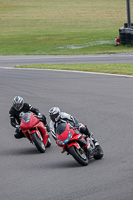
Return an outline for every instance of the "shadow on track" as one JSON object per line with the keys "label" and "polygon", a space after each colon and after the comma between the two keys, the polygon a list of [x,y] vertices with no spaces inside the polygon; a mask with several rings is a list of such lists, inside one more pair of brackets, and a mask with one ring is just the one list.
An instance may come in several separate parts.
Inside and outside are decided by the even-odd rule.
{"label": "shadow on track", "polygon": [[[71,159],[67,159],[64,161],[63,159],[61,162],[60,158],[58,162],[58,159],[56,163],[52,161],[42,163],[41,166],[38,162],[38,165],[36,162],[34,166],[31,166],[36,169],[41,170],[50,169],[48,170],[52,169],[50,170],[59,169],[72,168],[76,168],[87,167],[87,166],[83,166],[78,163],[72,158],[72,161]],[[95,160],[91,160],[88,165],[88,166],[91,165],[95,162],[98,162]]]}
{"label": "shadow on track", "polygon": [[25,155],[29,155],[40,154],[40,153],[37,149],[30,147],[32,148],[25,148],[21,149],[23,148],[19,149],[16,148],[12,149],[7,149],[0,153],[0,156],[10,156],[17,155],[15,156]]}

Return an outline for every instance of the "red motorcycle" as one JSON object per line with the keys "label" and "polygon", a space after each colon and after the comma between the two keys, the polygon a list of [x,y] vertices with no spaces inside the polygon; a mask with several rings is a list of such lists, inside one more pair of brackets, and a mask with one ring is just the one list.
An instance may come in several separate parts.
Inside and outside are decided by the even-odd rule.
{"label": "red motorcycle", "polygon": [[37,117],[36,115],[31,112],[23,113],[23,111],[20,115],[21,123],[20,122],[20,127],[23,133],[28,140],[33,144],[35,144],[36,148],[42,153],[46,152],[45,151],[45,147],[49,147],[51,144],[50,140],[48,136],[48,134],[44,125]]}
{"label": "red motorcycle", "polygon": [[93,142],[93,138],[91,136],[90,138],[80,133],[77,128],[73,128],[69,123],[62,121],[58,123],[57,128],[57,135],[56,133],[57,140],[57,144],[58,146],[63,147],[63,149],[62,153],[66,152],[65,151],[69,154],[71,154],[76,161],[80,164],[84,166],[88,165],[89,161],[89,160],[93,158],[97,160],[102,158],[103,156],[103,151],[100,145],[96,146],[95,146]]}

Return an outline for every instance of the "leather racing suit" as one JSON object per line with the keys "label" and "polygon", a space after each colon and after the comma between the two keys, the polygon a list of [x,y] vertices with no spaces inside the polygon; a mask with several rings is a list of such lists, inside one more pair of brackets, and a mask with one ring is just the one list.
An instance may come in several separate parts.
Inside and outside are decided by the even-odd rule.
{"label": "leather racing suit", "polygon": [[[33,107],[31,107],[33,106],[27,103],[24,103],[23,108],[18,111],[12,106],[9,112],[10,122],[12,126],[16,128],[16,132],[15,130],[16,134],[13,136],[17,139],[24,137],[24,136],[19,126],[20,124],[20,118],[19,116],[21,112],[28,112],[30,111],[36,114],[37,115],[39,115],[40,111],[37,109]],[[43,115],[41,115],[42,120],[41,118],[41,120],[44,124],[48,130],[46,131],[50,131],[49,128],[48,124],[47,126],[47,121],[45,116]]]}

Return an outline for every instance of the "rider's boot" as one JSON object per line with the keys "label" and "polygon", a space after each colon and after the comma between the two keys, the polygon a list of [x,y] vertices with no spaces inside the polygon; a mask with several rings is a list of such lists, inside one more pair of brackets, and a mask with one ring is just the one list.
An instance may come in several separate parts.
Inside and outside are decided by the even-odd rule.
{"label": "rider's boot", "polygon": [[89,131],[89,130],[86,125],[86,133],[89,137],[90,138],[91,138],[95,146],[98,146],[99,145],[98,141],[94,138],[93,133]]}
{"label": "rider's boot", "polygon": [[52,146],[51,145],[52,143],[50,139],[50,135],[48,138],[48,143],[46,147]]}
{"label": "rider's boot", "polygon": [[14,136],[16,139],[25,138],[25,136],[22,132],[20,128],[16,128]]}
{"label": "rider's boot", "polygon": [[99,146],[99,145],[98,141],[94,138],[92,131],[91,133],[91,137],[93,142],[95,146]]}
{"label": "rider's boot", "polygon": [[48,138],[48,142],[46,147],[50,147],[52,143],[50,139],[50,129],[48,125],[45,125],[45,126],[47,130]]}

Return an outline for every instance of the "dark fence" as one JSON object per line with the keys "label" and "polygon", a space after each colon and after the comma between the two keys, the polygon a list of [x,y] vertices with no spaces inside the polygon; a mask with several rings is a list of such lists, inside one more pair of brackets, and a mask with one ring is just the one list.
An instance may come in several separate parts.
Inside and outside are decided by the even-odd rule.
{"label": "dark fence", "polygon": [[130,28],[128,28],[128,24],[126,23],[123,25],[125,26],[119,29],[119,34],[120,44],[125,45],[133,45],[133,24],[132,22]]}

